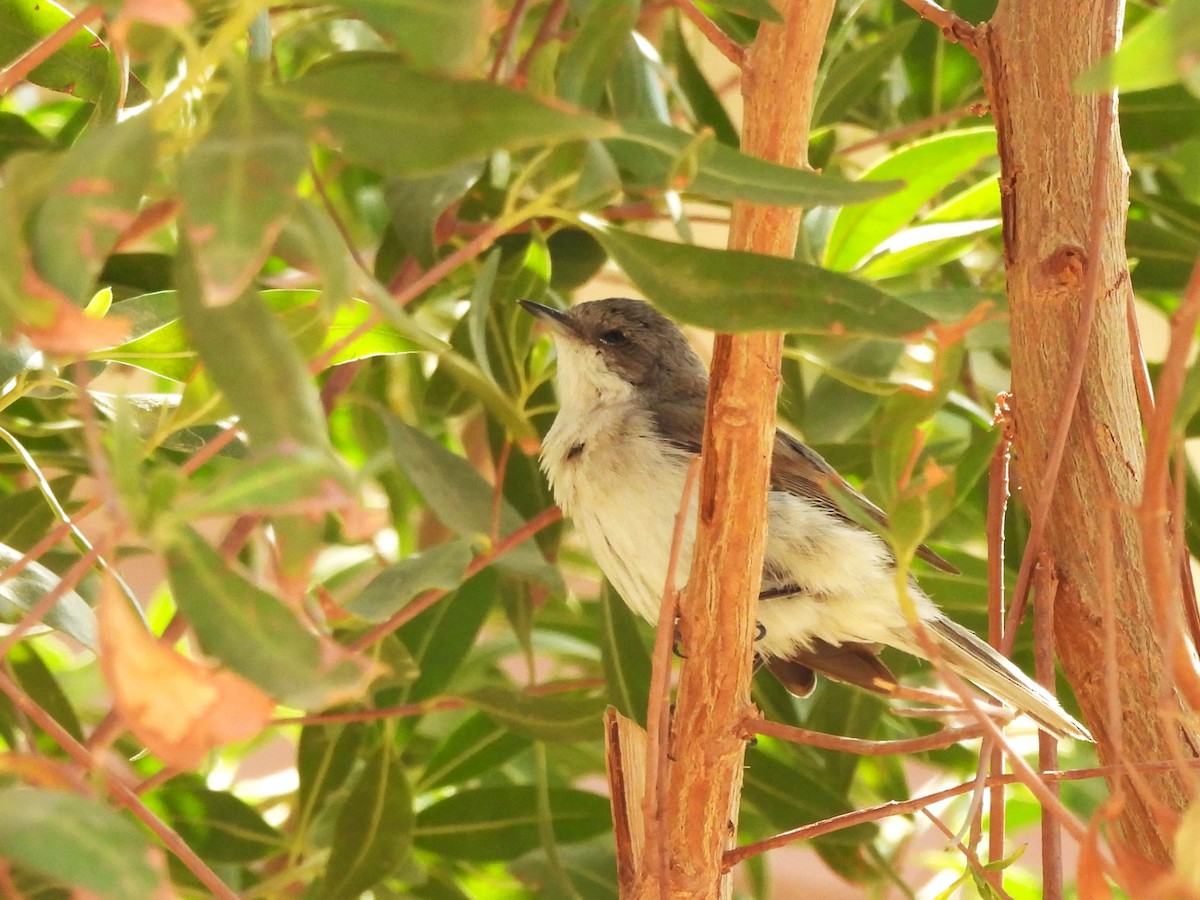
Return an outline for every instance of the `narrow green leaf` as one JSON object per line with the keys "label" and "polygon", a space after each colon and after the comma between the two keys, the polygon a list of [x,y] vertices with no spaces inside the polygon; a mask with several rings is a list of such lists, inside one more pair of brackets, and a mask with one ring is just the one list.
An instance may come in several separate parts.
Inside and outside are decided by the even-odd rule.
{"label": "narrow green leaf", "polygon": [[304,138],[281,120],[243,85],[236,85],[220,108],[210,130],[184,159],[179,171],[179,189],[183,207],[181,229],[191,249],[191,256],[205,304],[217,307],[235,302],[258,273],[295,200],[297,181],[308,165],[308,148]]}
{"label": "narrow green leaf", "polygon": [[177,259],[178,300],[182,323],[191,342],[203,360],[209,374],[235,410],[255,452],[264,453],[286,448],[290,453],[302,449],[321,455],[330,451],[323,412],[314,382],[293,340],[256,291],[247,289],[234,302],[215,307],[208,303],[191,253],[182,244]]}
{"label": "narrow green leaf", "polygon": [[467,315],[468,334],[472,352],[477,363],[493,382],[497,380],[491,365],[487,329],[493,291],[503,252],[498,247],[488,255],[482,266],[471,290],[470,305]]}
{"label": "narrow green leaf", "polygon": [[740,146],[740,138],[718,94],[709,82],[708,77],[699,66],[687,45],[683,30],[675,30],[675,52],[678,83],[689,104],[699,126],[711,129],[720,143],[736,149]]}
{"label": "narrow green leaf", "polygon": [[1178,0],[1153,11],[1125,36],[1119,49],[1080,75],[1072,87],[1081,92],[1098,93],[1118,88],[1124,93],[1160,87],[1182,81],[1190,86],[1194,93],[1200,93],[1200,78],[1197,74],[1196,58],[1200,45],[1200,3]]}
{"label": "narrow green leaf", "polygon": [[467,567],[474,557],[473,543],[467,540],[453,540],[406,557],[377,575],[364,589],[344,607],[359,618],[374,622],[384,621],[419,594],[434,588],[449,590],[458,586]]}
{"label": "narrow green leaf", "polygon": [[119,123],[88,131],[65,155],[59,166],[56,187],[42,203],[33,220],[31,248],[33,263],[43,278],[80,306],[93,294],[95,281],[124,227],[132,222],[144,190],[154,175],[157,143],[150,115],[140,115]]}
{"label": "narrow green leaf", "polygon": [[577,693],[533,695],[498,686],[487,686],[475,690],[463,696],[472,704],[499,722],[517,732],[538,740],[549,741],[574,741],[598,738],[602,734],[601,719],[607,703],[604,698]]}
{"label": "narrow green leaf", "polygon": [[[847,799],[826,786],[819,771],[806,771],[758,748],[748,752],[744,780],[743,799],[750,803],[777,829],[792,828],[849,812],[852,808]],[[835,844],[858,845],[870,839],[877,829],[872,823],[838,830],[820,840]]]}
{"label": "narrow green leaf", "polygon": [[96,801],[65,792],[18,786],[0,789],[0,807],[6,811],[0,819],[0,857],[48,876],[58,882],[85,889],[97,897],[124,900],[135,897],[154,897],[167,890],[153,866],[149,842],[136,827],[110,808]]}
{"label": "narrow green leaf", "polygon": [[[418,813],[416,821],[415,842],[418,847],[450,858],[471,861],[510,860],[541,845],[536,786],[521,785],[464,790],[435,803]],[[551,805],[553,834],[557,842],[570,843],[586,840],[612,828],[607,799],[597,794],[566,788],[551,788],[549,792]]]}
{"label": "narrow green leaf", "polygon": [[487,569],[467,580],[454,593],[438,602],[400,629],[397,634],[420,670],[420,676],[400,691],[397,702],[417,702],[444,692],[462,666],[497,598],[498,580],[494,570]]}
{"label": "narrow green leaf", "polygon": [[321,896],[325,898],[355,898],[394,871],[411,852],[414,819],[412,798],[403,767],[395,757],[392,745],[386,741],[368,760],[350,793],[334,827],[330,855]]}
{"label": "narrow green leaf", "polygon": [[248,804],[229,793],[207,789],[198,779],[174,779],[157,794],[158,800],[167,810],[170,823],[191,848],[211,864],[248,863],[283,849],[284,837],[278,830],[267,824],[259,813]]}
{"label": "narrow green leaf", "polygon": [[599,602],[601,659],[610,701],[624,716],[640,723],[645,724],[648,707],[651,670],[650,655],[639,631],[638,620],[612,587],[606,582]]}
{"label": "narrow green leaf", "polygon": [[[343,303],[328,318],[323,311],[324,292],[309,290],[266,290],[259,294],[269,308],[278,315],[290,337],[308,360],[320,358],[329,366],[366,358],[415,352],[416,345],[390,325],[378,322],[363,332],[359,328],[375,316],[370,305],[360,299]],[[93,353],[93,359],[122,363],[147,370],[179,382],[185,382],[194,375],[199,360],[179,318],[177,297],[173,290],[132,297],[115,305],[114,313],[133,322],[129,340],[115,347]],[[358,335],[346,345],[341,342],[352,333]],[[341,345],[331,357],[326,352],[336,345]]]}
{"label": "narrow green leaf", "polygon": [[[43,538],[52,526],[58,521],[58,517],[47,501],[41,487],[34,486],[0,499],[0,543],[22,552],[26,551]],[[76,476],[66,475],[48,481],[46,485],[55,498],[65,498],[70,496],[76,481]]]}
{"label": "narrow green leaf", "polygon": [[772,330],[817,334],[835,332],[842,335],[892,337],[918,332],[929,324],[929,317],[874,287],[841,274],[785,259],[736,251],[724,251],[667,242],[608,227],[593,226],[597,239],[645,295],[665,312],[685,322],[718,331],[733,332]]}
{"label": "narrow green leaf", "polygon": [[323,725],[309,725],[302,728],[297,749],[297,769],[299,780],[297,810],[297,819],[303,823],[310,823],[321,813],[330,795],[345,783],[359,759],[366,728],[361,722],[352,722]]}
{"label": "narrow green leaf", "polygon": [[[688,194],[729,202],[737,199],[783,206],[838,206],[861,203],[893,194],[902,186],[899,182],[880,179],[851,181],[781,165],[746,155],[713,139],[697,145],[697,136],[654,121],[626,121],[622,123],[622,137],[605,140],[620,166],[631,174],[636,187],[678,190]],[[680,157],[686,152],[694,155],[694,170],[690,178],[674,179]]]}
{"label": "narrow green leaf", "polygon": [[282,602],[233,569],[192,529],[184,525],[175,532],[175,542],[167,548],[168,576],[175,602],[192,627],[204,652],[226,664],[229,668],[258,685],[274,697],[297,708],[320,708],[359,697],[373,673],[363,661],[349,656],[334,643],[309,631]]}
{"label": "narrow green leaf", "polygon": [[388,226],[399,240],[403,252],[413,256],[426,268],[435,263],[434,229],[439,218],[450,205],[461,198],[479,178],[483,170],[483,164],[477,160],[471,160],[437,173],[423,177],[387,179],[383,188],[383,195],[392,216]]}
{"label": "narrow green leaf", "polygon": [[877,201],[844,209],[839,212],[827,241],[824,262],[830,268],[845,271],[860,265],[880,243],[909,224],[922,207],[959,177],[996,152],[994,129],[977,128],[943,133],[899,148],[863,174],[864,180],[902,179],[907,184],[902,190]]}
{"label": "narrow green leaf", "polygon": [[[491,535],[495,492],[470,464],[418,430],[389,414],[385,419],[394,460],[426,500],[431,511],[448,527],[469,539]],[[561,576],[556,568],[548,564],[532,540],[515,547],[495,564],[502,569],[534,579],[556,590],[561,586]],[[509,535],[522,526],[522,519],[506,500],[500,499],[499,538]]]}
{"label": "narrow green leaf", "polygon": [[[0,622],[15,623],[48,592],[58,585],[60,580],[55,573],[38,562],[34,561],[27,564],[20,573],[0,583]],[[95,649],[96,631],[95,616],[85,600],[73,590],[68,590],[42,619],[48,625],[72,637],[90,649]],[[0,543],[0,571],[10,567],[22,558],[23,553]]]}
{"label": "narrow green leaf", "polygon": [[[96,101],[112,79],[120,77],[120,64],[91,28],[83,28],[47,59],[29,73],[28,80],[34,84],[53,90],[68,93],[85,101]],[[29,2],[25,0],[0,0],[0,68],[6,67],[37,44],[69,23],[74,16],[52,0]]]}
{"label": "narrow green leaf", "polygon": [[[311,129],[313,137],[382,172],[408,177],[429,175],[481,158],[499,149],[518,149],[612,133],[614,127],[601,120],[490,82],[450,78],[414,71],[397,57],[366,53],[341,55],[344,61],[315,67],[298,79],[270,89],[269,97],[280,111]],[[377,103],[381,96],[394,98],[395,102]]]}
{"label": "narrow green leaf", "polygon": [[558,97],[564,101],[586,109],[594,109],[599,106],[608,80],[619,60],[620,54],[637,22],[641,5],[640,0],[595,0],[588,9],[572,39],[560,57],[559,68]]}
{"label": "narrow green leaf", "polygon": [[307,499],[321,496],[339,473],[331,471],[328,458],[274,454],[269,457],[228,462],[225,473],[193,494],[179,499],[178,506],[180,516],[188,521],[205,516],[258,512],[263,513],[287,510]]}
{"label": "narrow green leaf", "polygon": [[493,772],[506,762],[532,745],[530,739],[498,724],[487,715],[477,713],[471,715],[440,744],[427,762],[419,784],[424,791],[467,782]]}
{"label": "narrow green leaf", "polygon": [[81,742],[85,740],[79,719],[69,699],[50,669],[29,643],[23,641],[9,651],[8,662],[20,686],[39,708],[46,712],[75,739]]}
{"label": "narrow green leaf", "polygon": [[812,116],[813,129],[844,120],[853,106],[877,88],[886,71],[911,41],[921,23],[916,19],[891,27],[876,40],[861,48],[836,58],[822,84],[815,100]]}
{"label": "narrow green leaf", "polygon": [[423,68],[454,70],[466,68],[477,59],[487,39],[485,26],[489,21],[485,0],[454,0],[450,2],[430,2],[426,0],[333,0],[333,5],[345,8],[349,14],[360,16],[394,42],[401,55],[414,64]]}

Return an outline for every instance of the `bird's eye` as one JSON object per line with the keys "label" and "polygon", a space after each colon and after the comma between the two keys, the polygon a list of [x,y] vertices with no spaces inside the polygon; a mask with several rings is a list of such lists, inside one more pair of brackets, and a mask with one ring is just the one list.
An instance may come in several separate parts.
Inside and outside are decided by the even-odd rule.
{"label": "bird's eye", "polygon": [[600,334],[599,338],[602,343],[611,346],[619,346],[627,343],[628,339],[627,335],[622,331],[618,329],[611,329]]}

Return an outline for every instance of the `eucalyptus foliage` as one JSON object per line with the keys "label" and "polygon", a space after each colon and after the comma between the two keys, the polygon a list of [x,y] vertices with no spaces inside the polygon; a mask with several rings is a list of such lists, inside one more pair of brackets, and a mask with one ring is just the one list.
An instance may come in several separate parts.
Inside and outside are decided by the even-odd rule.
{"label": "eucalyptus foliage", "polygon": [[[899,2],[840,3],[826,46],[814,114],[813,172],[788,169],[739,154],[736,91],[702,35],[671,7],[628,0],[350,0],[269,8],[261,0],[101,4],[107,20],[77,34],[0,100],[0,561],[12,567],[59,523],[87,514],[0,586],[0,618],[11,625],[57,586],[59,601],[6,657],[5,676],[76,741],[93,735],[112,707],[94,608],[99,594],[133,609],[209,674],[230,673],[279,705],[257,737],[215,747],[190,771],[172,771],[118,720],[106,732],[121,766],[97,751],[89,775],[39,723],[0,696],[0,735],[14,764],[0,768],[0,852],[24,897],[62,897],[69,885],[111,898],[148,897],[168,878],[182,896],[209,892],[104,790],[107,776],[146,783],[140,797],[234,893],[248,897],[614,897],[616,892],[600,718],[607,704],[645,720],[650,634],[599,579],[568,525],[552,522],[512,548],[503,542],[553,505],[535,456],[554,409],[552,348],[515,303],[638,292],[683,322],[731,332],[767,328],[789,331],[780,417],[890,512],[898,550],[927,539],[964,574],[921,573],[924,585],[954,618],[982,630],[986,618],[985,473],[994,448],[992,400],[1008,383],[995,146],[975,61]],[[1152,17],[1111,64],[1080,84],[1126,83],[1121,118],[1134,172],[1128,248],[1147,315],[1172,310],[1200,243],[1200,103],[1194,95],[1197,3],[1180,1]],[[762,739],[748,753],[740,838],[747,841],[910,793],[910,768],[894,757],[861,758]],[[879,698],[829,683],[801,702],[762,680],[755,700],[770,718],[838,734],[890,739],[929,732],[935,724],[893,714]],[[737,199],[805,207],[802,243],[794,261],[724,251],[695,237]],[[815,849],[844,879],[886,885],[914,826],[859,825],[816,840]],[[8,64],[72,18],[50,1],[0,0],[0,64]],[[726,35],[745,43],[775,12],[766,0],[699,3]],[[973,751],[957,747],[923,755],[923,763],[959,781],[974,773]],[[1094,810],[1100,788],[1070,786],[1063,799],[1080,814]],[[953,8],[972,22],[991,14],[987,0],[961,0]],[[394,631],[379,628],[413,601],[429,607]],[[749,866],[749,889],[766,897],[770,866]],[[1037,807],[1015,794],[1009,824],[1018,828]],[[1177,67],[1141,68],[1168,41]],[[1023,525],[1010,516],[1009,561],[1019,559]]]}

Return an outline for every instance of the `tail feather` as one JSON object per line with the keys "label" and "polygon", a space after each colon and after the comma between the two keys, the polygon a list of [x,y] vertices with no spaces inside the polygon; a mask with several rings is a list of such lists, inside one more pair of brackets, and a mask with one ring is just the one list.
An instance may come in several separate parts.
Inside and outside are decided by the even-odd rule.
{"label": "tail feather", "polygon": [[1094,740],[1086,728],[1066,712],[1051,694],[1027,676],[1010,661],[973,633],[945,617],[926,622],[929,632],[947,664],[958,673],[988,693],[1015,709],[1028,715],[1046,730],[1060,737],[1066,736],[1088,741]]}

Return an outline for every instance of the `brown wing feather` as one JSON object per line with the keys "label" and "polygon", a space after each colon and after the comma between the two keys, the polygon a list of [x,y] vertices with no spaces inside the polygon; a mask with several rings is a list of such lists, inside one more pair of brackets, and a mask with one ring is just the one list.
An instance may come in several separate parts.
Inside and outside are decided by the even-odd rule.
{"label": "brown wing feather", "polygon": [[[807,446],[781,431],[777,431],[772,461],[771,476],[771,489],[789,492],[808,500],[844,520],[852,522],[834,498],[829,486],[835,486],[838,493],[853,500],[862,513],[883,528],[887,529],[887,516],[881,509],[847,482],[818,454]],[[704,412],[693,397],[676,403],[662,403],[653,413],[655,427],[659,434],[676,448],[691,453],[700,453]],[[938,569],[953,574],[960,574],[958,569],[923,543],[915,552],[918,557]]]}
{"label": "brown wing feather", "polygon": [[891,694],[898,686],[898,681],[869,645],[854,643],[834,645],[818,640],[807,650],[796,651],[786,658],[773,658],[766,661],[769,670],[790,692],[799,697],[807,696],[815,685],[815,673],[819,672],[830,678],[881,694]]}

